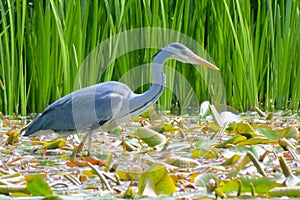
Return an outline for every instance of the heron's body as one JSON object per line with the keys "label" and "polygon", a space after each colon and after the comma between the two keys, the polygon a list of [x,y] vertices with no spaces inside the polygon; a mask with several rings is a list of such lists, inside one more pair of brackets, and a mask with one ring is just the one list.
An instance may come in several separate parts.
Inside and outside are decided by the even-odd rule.
{"label": "heron's body", "polygon": [[52,104],[39,116],[29,125],[24,135],[25,136],[33,135],[42,130],[53,130],[58,132],[71,131],[91,131],[100,127],[104,130],[109,130],[133,117],[138,115],[145,111],[158,100],[164,89],[165,83],[165,75],[163,72],[163,65],[165,61],[172,58],[184,62],[195,64],[202,64],[216,70],[219,69],[212,64],[199,57],[183,45],[178,43],[174,43],[165,47],[159,52],[155,56],[152,66],[153,79],[151,88],[143,94],[134,94],[129,87],[123,83],[112,81],[102,83],[75,91],[63,97]]}
{"label": "heron's body", "polygon": [[[143,94],[138,95],[132,92],[128,86],[120,82],[110,81],[84,88],[73,92],[65,96],[53,103],[39,116],[28,127],[24,136],[31,135],[36,132],[42,130],[52,130],[58,132],[66,131],[66,133],[70,133],[73,131],[82,131],[93,130],[100,127],[105,131],[110,130],[119,124],[126,121],[135,116],[140,114],[148,109],[152,104],[145,105],[137,98],[141,98]],[[161,86],[154,95],[154,100],[155,102],[163,91],[163,86]],[[144,108],[135,110],[130,108],[138,104]]]}

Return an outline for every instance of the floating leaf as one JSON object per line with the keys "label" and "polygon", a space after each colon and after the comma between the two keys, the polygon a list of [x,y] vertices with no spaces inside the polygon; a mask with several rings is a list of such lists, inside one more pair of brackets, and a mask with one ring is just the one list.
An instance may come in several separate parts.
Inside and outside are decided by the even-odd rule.
{"label": "floating leaf", "polygon": [[25,178],[27,182],[27,188],[30,193],[34,196],[48,196],[52,195],[52,191],[48,184],[45,180],[44,178],[43,178],[39,175],[32,175],[30,176],[26,176]]}
{"label": "floating leaf", "polygon": [[151,106],[149,109],[141,114],[141,117],[145,118],[149,118],[156,119],[157,118],[157,114],[155,110],[154,106]]}
{"label": "floating leaf", "polygon": [[292,126],[288,127],[284,128],[286,129],[281,130],[281,133],[285,138],[290,139],[288,138],[293,138],[297,140],[298,140],[299,134],[298,130],[295,126]]}
{"label": "floating leaf", "polygon": [[[216,140],[210,140],[204,139],[206,140],[198,140],[193,142],[193,146],[197,148],[205,148],[210,147],[216,143]],[[189,142],[188,144],[190,145]]]}
{"label": "floating leaf", "polygon": [[233,180],[225,181],[221,181],[220,183],[220,187],[219,189],[223,192],[235,192],[239,190],[239,186],[242,193],[243,192],[252,192],[251,184],[252,185],[253,185],[255,193],[261,194],[265,194],[266,193],[271,189],[282,185],[282,184],[275,182],[275,181],[265,177],[258,177],[254,178],[250,177],[240,177],[242,178],[237,178]]}
{"label": "floating leaf", "polygon": [[238,134],[245,136],[248,138],[251,138],[258,135],[256,134],[254,129],[253,128],[250,124],[246,122],[242,122],[242,123],[237,124],[237,127],[235,129]]}
{"label": "floating leaf", "polygon": [[38,176],[43,179],[47,178],[46,177],[46,174],[29,174],[25,176],[25,180],[30,180],[36,177],[37,176]]}
{"label": "floating leaf", "polygon": [[266,136],[268,139],[273,140],[277,140],[283,137],[282,136],[279,132],[273,130],[269,127],[261,127],[259,128],[255,128],[255,130],[256,132]]}
{"label": "floating leaf", "polygon": [[123,169],[118,169],[117,168],[116,173],[119,177],[121,180],[130,180],[129,174],[127,170]]}
{"label": "floating leaf", "polygon": [[84,159],[84,160],[91,163],[91,164],[96,165],[102,166],[106,166],[106,162],[105,162],[94,157],[89,156]]}
{"label": "floating leaf", "polygon": [[144,172],[141,177],[138,184],[138,191],[139,195],[144,196],[148,196],[152,197],[156,195],[153,194],[165,194],[170,195],[177,191],[176,190],[175,185],[172,179],[169,175],[165,166],[166,165],[160,164],[154,164]]}
{"label": "floating leaf", "polygon": [[93,170],[82,170],[82,174],[89,177],[95,177],[95,174]]}
{"label": "floating leaf", "polygon": [[[196,177],[200,174],[202,173],[198,172],[194,172],[191,174],[189,174],[189,181],[193,183],[194,183]],[[174,181],[174,178],[173,179]]]}
{"label": "floating leaf", "polygon": [[61,200],[63,199],[58,196],[48,196],[42,199],[45,200]]}
{"label": "floating leaf", "polygon": [[192,158],[208,158],[206,159],[217,158],[218,156],[218,152],[213,148],[199,148],[201,149],[197,149],[192,152]]}
{"label": "floating leaf", "polygon": [[139,165],[132,165],[134,166],[130,166],[125,169],[123,168],[119,168],[116,170],[116,174],[118,175],[121,180],[137,180],[141,177],[143,170]]}
{"label": "floating leaf", "polygon": [[16,131],[12,133],[10,133],[9,137],[8,137],[6,142],[11,145],[12,145],[19,141],[19,137],[18,137],[20,133],[19,129],[18,131]]}
{"label": "floating leaf", "polygon": [[268,196],[273,197],[279,197],[283,196],[288,197],[300,197],[300,186],[297,186],[293,187],[278,187],[271,189],[273,190],[268,191]]}
{"label": "floating leaf", "polygon": [[225,199],[225,195],[218,187],[217,189],[216,187],[215,192],[217,199],[219,197],[223,199],[224,197]]}
{"label": "floating leaf", "polygon": [[88,166],[88,161],[74,160],[70,161],[68,161],[67,160],[66,165],[70,167],[75,167],[79,166],[80,167],[84,167]]}
{"label": "floating leaf", "polygon": [[163,132],[169,131],[167,132],[173,132],[178,130],[179,129],[178,127],[174,127],[172,124],[168,123],[160,123],[158,124],[155,125],[150,127],[152,130],[162,133]]}
{"label": "floating leaf", "polygon": [[234,155],[221,164],[221,166],[227,166],[235,164],[240,158],[242,156],[240,154],[236,154]]}
{"label": "floating leaf", "polygon": [[143,170],[141,166],[137,165],[134,165],[130,167],[129,170],[129,176],[131,180],[137,180],[141,177]]}
{"label": "floating leaf", "polygon": [[200,174],[195,178],[194,183],[196,186],[201,187],[206,187],[206,186],[209,181],[209,180],[213,179],[217,182],[219,181],[217,176],[213,174],[209,173],[204,173],[206,174]]}
{"label": "floating leaf", "polygon": [[165,162],[171,165],[182,168],[192,168],[200,166],[200,164],[197,160],[189,158],[178,156],[169,156],[165,158],[167,159],[166,160]]}
{"label": "floating leaf", "polygon": [[72,167],[72,168],[77,166],[77,164],[71,161],[67,161],[66,164],[66,166],[71,167]]}
{"label": "floating leaf", "polygon": [[45,148],[50,149],[55,149],[63,146],[66,145],[66,140],[62,138],[58,138],[50,141],[43,142],[43,144],[42,148],[45,149]]}
{"label": "floating leaf", "polygon": [[136,134],[136,135],[151,147],[157,146],[158,145],[162,145],[166,143],[166,137],[164,135],[153,130],[145,127],[141,127],[137,129]]}
{"label": "floating leaf", "polygon": [[227,178],[231,178],[236,177],[237,173],[243,168],[244,168],[244,166],[248,164],[251,160],[247,154],[245,154],[241,156],[239,160],[235,163],[230,172],[227,174]]}
{"label": "floating leaf", "polygon": [[[150,197],[154,198],[157,197],[156,191],[155,190],[155,186],[152,180],[148,177],[143,180],[143,188],[140,190],[139,188],[139,193],[141,196],[146,197]],[[143,191],[141,192],[140,192],[141,190]]]}
{"label": "floating leaf", "polygon": [[215,132],[219,132],[222,128],[215,122],[214,121],[210,122],[208,120],[207,125],[211,131]]}
{"label": "floating leaf", "polygon": [[137,150],[137,147],[131,144],[131,141],[122,141],[123,150],[126,151],[130,151],[128,152],[135,151]]}
{"label": "floating leaf", "polygon": [[239,142],[237,145],[240,146],[250,145],[263,144],[268,144],[272,142],[272,140],[267,139],[269,138],[258,136],[251,138],[244,141]]}
{"label": "floating leaf", "polygon": [[248,139],[244,136],[240,135],[237,135],[231,138],[216,146],[218,148],[225,148],[230,144],[236,144],[242,141],[244,141]]}
{"label": "floating leaf", "polygon": [[9,193],[10,197],[30,197],[30,194],[25,193],[21,192],[11,192]]}
{"label": "floating leaf", "polygon": [[123,129],[119,126],[116,127],[112,130],[108,132],[111,134],[116,134],[121,132],[122,130]]}
{"label": "floating leaf", "polygon": [[136,196],[134,190],[133,191],[132,187],[128,187],[128,188],[125,192],[124,194],[118,196],[118,198],[127,199],[136,199]]}
{"label": "floating leaf", "polygon": [[4,194],[17,193],[22,193],[29,194],[30,192],[28,191],[26,186],[24,185],[0,185],[0,194]]}

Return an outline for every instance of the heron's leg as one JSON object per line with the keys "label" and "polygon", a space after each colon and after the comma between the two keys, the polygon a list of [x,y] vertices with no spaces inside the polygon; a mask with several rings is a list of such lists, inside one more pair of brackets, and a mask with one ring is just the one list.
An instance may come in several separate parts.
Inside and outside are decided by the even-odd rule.
{"label": "heron's leg", "polygon": [[91,146],[92,140],[92,132],[90,129],[88,132],[88,154],[90,155]]}
{"label": "heron's leg", "polygon": [[78,146],[78,147],[73,150],[71,157],[71,161],[74,160],[76,156],[82,155],[82,150],[87,139],[89,135],[90,134],[85,134],[84,138],[82,140]]}

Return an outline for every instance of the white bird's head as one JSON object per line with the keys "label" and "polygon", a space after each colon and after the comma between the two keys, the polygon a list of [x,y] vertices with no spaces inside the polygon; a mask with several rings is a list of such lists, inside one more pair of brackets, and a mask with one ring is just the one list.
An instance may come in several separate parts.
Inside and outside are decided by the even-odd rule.
{"label": "white bird's head", "polygon": [[168,54],[170,59],[174,59],[185,63],[196,64],[204,65],[205,66],[214,70],[219,70],[219,68],[215,66],[215,65],[200,57],[191,51],[190,49],[183,45],[179,43],[173,43],[169,45],[160,50]]}

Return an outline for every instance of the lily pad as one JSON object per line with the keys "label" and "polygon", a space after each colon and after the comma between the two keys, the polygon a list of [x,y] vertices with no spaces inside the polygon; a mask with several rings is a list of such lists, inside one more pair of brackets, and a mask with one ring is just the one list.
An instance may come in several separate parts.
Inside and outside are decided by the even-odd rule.
{"label": "lily pad", "polygon": [[138,137],[151,147],[153,147],[158,145],[162,145],[166,143],[166,137],[162,134],[151,129],[144,127],[142,127],[137,129],[136,134]]}
{"label": "lily pad", "polygon": [[220,148],[225,148],[229,145],[232,144],[236,144],[243,141],[247,140],[247,137],[241,135],[237,135],[225,141],[220,144],[219,144],[215,147]]}
{"label": "lily pad", "polygon": [[255,192],[256,193],[260,194],[264,194],[268,192],[270,190],[274,188],[283,185],[265,177],[257,177],[253,178],[249,177],[240,177],[242,178],[237,178],[232,180],[226,181],[221,181],[220,183],[220,187],[219,189],[223,192],[235,192],[239,190],[242,192],[252,192],[252,185]]}
{"label": "lily pad", "polygon": [[48,184],[45,180],[44,178],[43,178],[39,175],[34,175],[36,176],[31,175],[30,176],[26,176],[25,178],[27,182],[27,188],[30,193],[34,196],[48,196],[52,195],[52,191]]}
{"label": "lily pad", "polygon": [[154,164],[145,171],[142,175],[139,181],[138,186],[138,191],[139,195],[144,196],[153,197],[157,195],[155,194],[165,194],[170,195],[176,191],[176,188],[174,183],[172,179],[169,175],[165,166],[166,165],[160,164]]}
{"label": "lily pad", "polygon": [[206,186],[209,181],[209,180],[213,179],[217,182],[219,182],[218,177],[215,175],[210,173],[206,173],[204,174],[200,174],[195,178],[194,183],[197,186],[202,187],[206,187]]}
{"label": "lily pad", "polygon": [[255,131],[261,134],[266,136],[268,139],[273,140],[277,140],[283,137],[283,135],[278,132],[273,130],[269,127],[261,127],[259,128],[255,128]]}

